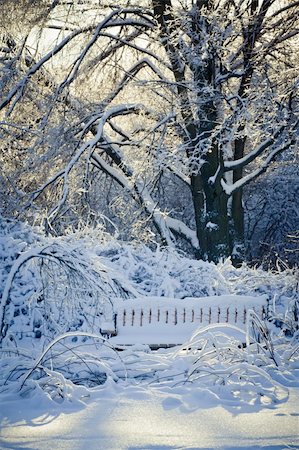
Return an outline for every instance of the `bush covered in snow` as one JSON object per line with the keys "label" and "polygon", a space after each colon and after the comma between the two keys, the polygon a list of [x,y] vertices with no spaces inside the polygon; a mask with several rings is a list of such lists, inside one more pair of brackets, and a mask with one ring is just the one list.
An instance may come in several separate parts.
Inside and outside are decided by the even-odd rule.
{"label": "bush covered in snow", "polygon": [[[265,404],[274,402],[287,397],[285,386],[295,384],[298,367],[298,276],[296,271],[266,272],[259,268],[251,268],[245,265],[238,269],[234,268],[229,260],[217,265],[201,261],[191,260],[174,251],[158,248],[154,251],[146,247],[125,244],[99,232],[76,233],[61,237],[46,237],[23,224],[2,220],[0,224],[1,356],[2,373],[0,381],[0,394],[13,388],[23,393],[32,391],[38,386],[52,398],[61,401],[70,396],[75,384],[88,388],[101,385],[108,380],[149,383],[153,386],[183,386],[194,384],[212,398],[222,398],[231,401]],[[146,346],[135,346],[120,353],[101,334],[101,325],[113,311],[114,298],[162,297],[177,298],[219,296],[227,294],[254,295],[266,294],[270,300],[270,321],[267,325],[254,316],[250,319],[246,337],[241,342],[230,336],[229,327],[224,331],[215,325],[199,330],[182,348],[154,353]],[[246,347],[241,346],[243,341],[247,343]]]}
{"label": "bush covered in snow", "polygon": [[1,335],[2,339],[19,340],[30,337],[49,341],[59,334],[80,329],[92,332],[96,329],[100,331],[100,319],[107,309],[112,308],[111,297],[126,295],[126,286],[123,288],[117,277],[113,279],[109,274],[101,259],[88,249],[84,240],[78,240],[75,236],[63,238],[43,237],[36,232],[20,225],[8,222],[5,227],[2,223],[0,239],[1,249],[1,286],[1,305],[0,309]]}

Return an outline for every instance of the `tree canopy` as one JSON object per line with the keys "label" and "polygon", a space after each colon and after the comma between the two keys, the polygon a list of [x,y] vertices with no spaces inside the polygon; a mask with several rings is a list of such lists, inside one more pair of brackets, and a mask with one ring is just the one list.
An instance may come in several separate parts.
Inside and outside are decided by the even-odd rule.
{"label": "tree canopy", "polygon": [[[298,56],[295,50],[298,43],[298,1],[264,0],[159,0],[136,2],[58,1],[33,2],[22,0],[12,16],[13,1],[8,0],[1,12],[0,84],[1,178],[4,187],[2,212],[7,215],[21,215],[35,223],[42,221],[48,232],[61,233],[67,226],[77,226],[80,221],[92,224],[104,218],[108,229],[113,221],[125,236],[159,240],[164,245],[179,245],[199,258],[216,261],[229,255],[237,262],[244,258],[246,241],[249,235],[245,225],[244,189],[254,185],[265,172],[278,165],[298,168],[297,140],[298,136]],[[290,233],[296,231],[293,221],[288,227]],[[275,192],[274,180],[270,187]]]}

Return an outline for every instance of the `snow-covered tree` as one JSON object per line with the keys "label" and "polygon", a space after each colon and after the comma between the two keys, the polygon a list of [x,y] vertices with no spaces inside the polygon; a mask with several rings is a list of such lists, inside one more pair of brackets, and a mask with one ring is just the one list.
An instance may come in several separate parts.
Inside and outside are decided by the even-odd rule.
{"label": "snow-covered tree", "polygon": [[[17,210],[36,207],[43,211],[48,226],[53,229],[63,222],[86,213],[86,204],[94,212],[98,213],[108,192],[98,174],[105,173],[113,182],[113,196],[122,196],[125,214],[129,211],[144,222],[152,223],[165,244],[174,246],[178,238],[187,241],[198,257],[214,261],[230,255],[237,261],[243,257],[244,237],[243,189],[268,169],[272,162],[295,146],[298,132],[296,55],[294,49],[298,39],[298,1],[264,0],[226,0],[144,1],[139,7],[131,1],[99,5],[91,0],[67,3],[56,1],[44,6],[43,13],[31,22],[36,26],[24,34],[10,26],[5,30],[1,52],[1,77],[2,92],[0,105],[2,138],[2,178],[11,194],[6,196],[7,209]],[[193,217],[189,214],[193,204]]]}

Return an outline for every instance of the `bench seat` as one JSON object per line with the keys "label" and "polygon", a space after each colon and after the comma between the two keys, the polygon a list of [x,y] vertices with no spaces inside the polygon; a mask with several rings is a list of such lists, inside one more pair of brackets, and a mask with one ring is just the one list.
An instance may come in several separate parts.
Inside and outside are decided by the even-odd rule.
{"label": "bench seat", "polygon": [[262,318],[266,318],[268,309],[268,301],[266,296],[257,296],[224,295],[220,296],[178,299],[161,297],[143,297],[132,299],[117,299],[113,302],[114,308],[114,319],[105,323],[112,345],[123,345],[146,344],[153,348],[163,347],[167,348],[176,345],[180,345],[187,341],[198,328],[213,324],[223,324],[223,330],[227,324],[234,325],[242,330],[246,330],[246,323],[249,311],[253,310]]}

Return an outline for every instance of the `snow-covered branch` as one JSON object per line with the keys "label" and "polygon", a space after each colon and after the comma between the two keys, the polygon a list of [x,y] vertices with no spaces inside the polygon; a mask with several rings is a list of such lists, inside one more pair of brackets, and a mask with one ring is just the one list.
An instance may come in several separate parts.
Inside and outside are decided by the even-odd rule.
{"label": "snow-covered branch", "polygon": [[129,193],[130,192],[132,188],[131,187],[128,178],[119,170],[113,167],[112,166],[110,162],[110,164],[103,159],[98,153],[94,152],[93,152],[91,156],[91,161],[93,165],[94,165],[108,175],[122,187],[126,189]]}
{"label": "snow-covered branch", "polygon": [[282,6],[282,7],[277,10],[274,10],[273,14],[271,14],[271,18],[275,17],[285,12],[290,9],[294,8],[298,8],[299,4],[299,0],[291,2],[287,5]]}
{"label": "snow-covered branch", "polygon": [[244,167],[253,161],[259,156],[268,148],[275,143],[275,141],[281,134],[285,128],[285,126],[282,126],[274,133],[272,137],[266,140],[259,146],[255,149],[243,157],[234,161],[226,161],[224,164],[224,170],[225,172],[233,170],[242,168]]}
{"label": "snow-covered branch", "polygon": [[[123,46],[126,46],[141,53],[142,55],[146,55],[151,58],[158,62],[168,69],[171,69],[170,65],[156,53],[150,50],[139,45],[135,42],[131,42],[140,36],[142,32],[138,30],[130,34],[123,37],[115,35],[105,32],[100,32],[101,36],[106,37],[112,40],[117,42],[116,46],[119,48]],[[92,63],[96,63],[100,61],[98,56]]]}
{"label": "snow-covered branch", "polygon": [[180,220],[172,218],[165,212],[161,211],[157,205],[152,199],[147,189],[144,185],[136,184],[136,188],[146,210],[153,218],[155,224],[160,233],[162,238],[166,241],[167,245],[172,246],[174,245],[174,239],[172,233],[182,237],[190,243],[194,249],[199,249],[199,244],[196,233],[195,231],[190,229],[186,224]]}
{"label": "snow-covered branch", "polygon": [[[30,78],[34,74],[76,37],[83,34],[96,30],[93,37],[78,57],[68,78],[61,84],[61,88],[73,81],[84,58],[97,39],[101,30],[105,28],[129,25],[135,27],[153,27],[153,22],[149,17],[145,17],[143,9],[137,8],[125,8],[120,10],[118,9],[112,11],[102,22],[97,25],[91,25],[74,30],[50,51],[31,67],[25,75],[10,91],[4,100],[0,104],[0,110],[7,106],[16,95],[19,94],[17,101],[22,97],[22,92]],[[112,19],[120,14],[124,14],[126,18],[126,14],[135,14],[140,15],[143,19],[134,19],[133,17],[128,19]]]}
{"label": "snow-covered branch", "polygon": [[242,188],[250,182],[251,182],[263,173],[268,169],[271,162],[281,153],[295,144],[296,140],[295,139],[291,139],[284,144],[274,149],[261,164],[258,168],[242,178],[236,182],[230,185],[222,178],[221,182],[224,192],[229,196],[238,190]]}
{"label": "snow-covered branch", "polygon": [[199,245],[196,233],[180,220],[172,218],[166,213],[160,210],[157,204],[152,198],[144,182],[134,176],[134,172],[125,162],[121,154],[112,143],[107,142],[106,146],[101,145],[101,148],[106,149],[106,152],[119,169],[114,168],[111,164],[107,163],[98,153],[93,152],[91,159],[93,163],[111,177],[131,195],[133,199],[139,203],[143,207],[145,211],[152,219],[164,242],[169,246],[173,246],[175,241],[173,234],[181,237],[190,242],[193,248],[197,249]]}
{"label": "snow-covered branch", "polygon": [[30,77],[36,73],[42,67],[55,55],[61,51],[64,47],[76,37],[81,34],[91,31],[96,27],[94,26],[89,26],[84,28],[78,29],[73,32],[66,37],[49,52],[30,68],[23,78],[19,82],[15,84],[6,97],[0,104],[0,110],[7,106],[14,97],[21,91],[22,91],[30,79]]}
{"label": "snow-covered branch", "polygon": [[101,117],[96,127],[96,132],[93,138],[81,145],[63,171],[63,190],[61,198],[55,206],[50,212],[48,218],[51,223],[57,216],[61,208],[64,204],[68,196],[69,192],[69,175],[72,170],[82,155],[87,151],[89,152],[89,159],[93,151],[96,146],[101,140],[103,136],[103,130],[107,120],[118,115],[124,115],[130,113],[135,112],[140,109],[140,106],[136,104],[128,105],[120,105],[112,107],[105,112]]}
{"label": "snow-covered branch", "polygon": [[67,78],[61,84],[57,90],[62,91],[64,87],[70,84],[76,77],[78,73],[79,69],[79,68],[87,54],[96,42],[99,36],[100,31],[108,24],[111,19],[115,14],[114,10],[97,26],[93,36],[92,38],[85,47],[81,54],[77,57],[69,74]]}
{"label": "snow-covered branch", "polygon": [[101,102],[104,105],[109,105],[115,98],[124,88],[143,68],[148,67],[152,70],[153,73],[157,75],[158,78],[165,79],[163,75],[159,70],[148,58],[144,58],[135,64],[128,70],[126,72],[122,79],[118,84],[114,90]]}

